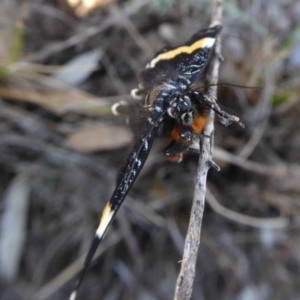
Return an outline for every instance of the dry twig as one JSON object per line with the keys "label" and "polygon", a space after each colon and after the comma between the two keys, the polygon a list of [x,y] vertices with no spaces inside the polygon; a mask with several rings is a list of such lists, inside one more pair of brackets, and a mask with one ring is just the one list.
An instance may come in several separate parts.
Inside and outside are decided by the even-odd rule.
{"label": "dry twig", "polygon": [[[212,144],[210,139],[204,137],[200,141],[200,154],[196,181],[195,186],[193,202],[188,231],[186,236],[183,257],[181,264],[181,269],[177,279],[174,300],[186,300],[190,299],[194,280],[198,249],[200,242],[200,237],[202,221],[204,209],[206,186],[206,179],[209,168],[212,166]],[[220,38],[218,38],[216,44],[215,55],[211,63],[211,70],[209,76],[210,85],[218,82],[218,74],[220,62]],[[222,13],[222,0],[215,0],[212,19],[212,24],[221,23]],[[210,122],[205,128],[203,136],[212,136],[214,128],[213,117]],[[214,99],[216,99],[216,84],[209,89],[209,95]]]}

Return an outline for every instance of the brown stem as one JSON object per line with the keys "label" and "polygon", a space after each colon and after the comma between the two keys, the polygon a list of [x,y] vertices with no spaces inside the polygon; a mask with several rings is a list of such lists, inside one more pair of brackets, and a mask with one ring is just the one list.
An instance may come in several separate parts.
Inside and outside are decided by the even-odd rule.
{"label": "brown stem", "polygon": [[[200,141],[200,153],[195,186],[193,201],[188,230],[185,241],[183,257],[181,264],[181,269],[177,279],[175,291],[174,300],[189,300],[191,296],[195,274],[198,250],[200,242],[200,237],[202,221],[204,209],[206,188],[206,180],[208,171],[212,164],[212,139],[206,137],[209,136],[213,137],[214,126],[212,117],[211,120],[204,130],[204,136]],[[211,62],[211,67],[208,76],[208,80],[210,84],[215,84],[218,80],[218,76],[221,54],[220,52],[221,48],[220,38],[218,36],[215,49],[215,54]],[[214,0],[214,5],[212,17],[212,24],[221,23],[222,15],[222,0]],[[217,86],[215,85],[210,87],[208,94],[214,99],[216,99]]]}

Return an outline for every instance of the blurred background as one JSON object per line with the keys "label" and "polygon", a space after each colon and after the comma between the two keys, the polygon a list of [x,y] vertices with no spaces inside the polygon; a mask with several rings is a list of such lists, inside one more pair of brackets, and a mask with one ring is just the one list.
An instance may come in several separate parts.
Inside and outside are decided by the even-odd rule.
{"label": "blurred background", "polygon": [[[166,45],[182,44],[194,33],[209,26],[212,12],[212,1],[146,0],[117,1],[107,0],[38,0],[34,1],[0,0],[0,170],[0,300],[23,299],[67,299],[75,281],[75,276],[82,263],[80,259],[88,249],[102,209],[114,189],[118,170],[126,158],[134,139],[134,134],[126,124],[126,118],[113,116],[109,107],[120,101],[130,101],[130,90],[138,85],[137,75],[156,52]],[[221,65],[218,101],[222,109],[241,118],[247,128],[234,124],[226,128],[216,118],[214,160],[221,166],[221,171],[210,170],[206,205],[192,300],[231,299],[238,300],[299,299],[300,287],[300,165],[299,101],[300,79],[300,2],[291,0],[239,1],[224,1],[222,48],[224,59]],[[181,165],[167,162],[163,156],[164,143],[157,140],[143,170],[119,212],[82,284],[78,299],[132,299],[145,300],[172,299],[190,213],[198,155],[187,152]]]}

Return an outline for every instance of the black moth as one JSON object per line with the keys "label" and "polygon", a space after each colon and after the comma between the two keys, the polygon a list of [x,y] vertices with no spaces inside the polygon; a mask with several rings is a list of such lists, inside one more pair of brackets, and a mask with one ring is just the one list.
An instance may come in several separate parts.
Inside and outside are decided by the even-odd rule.
{"label": "black moth", "polygon": [[141,82],[138,89],[132,91],[132,96],[143,101],[146,121],[140,137],[134,146],[123,168],[115,190],[112,196],[105,206],[91,246],[73,292],[71,293],[70,300],[76,299],[78,289],[83,279],[85,273],[105,233],[143,166],[149,154],[154,139],[157,135],[166,138],[169,144],[165,150],[165,155],[171,160],[180,161],[184,151],[194,148],[203,129],[209,120],[212,109],[223,118],[223,123],[227,125],[233,122],[239,122],[238,118],[229,115],[225,112],[220,110],[217,104],[199,90],[195,85],[197,77],[203,72],[222,26],[217,25],[197,32],[190,40],[183,45],[159,52],[147,65],[141,74]]}

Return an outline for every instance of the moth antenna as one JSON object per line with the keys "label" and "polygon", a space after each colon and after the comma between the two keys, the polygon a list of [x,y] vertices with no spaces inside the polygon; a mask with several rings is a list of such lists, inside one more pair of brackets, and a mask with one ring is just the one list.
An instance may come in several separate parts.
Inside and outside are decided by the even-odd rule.
{"label": "moth antenna", "polygon": [[227,87],[227,86],[239,88],[246,89],[255,89],[260,90],[263,88],[259,86],[247,86],[239,85],[228,83],[216,83],[214,84],[210,84],[199,86],[195,86],[196,89],[204,89],[208,87],[215,86],[220,86]]}
{"label": "moth antenna", "polygon": [[217,114],[221,117],[221,123],[226,126],[228,126],[233,123],[237,123],[240,127],[244,128],[245,126],[241,121],[240,123],[240,118],[237,117],[229,114],[226,112],[221,110],[216,101],[207,95],[203,95],[203,94],[197,91],[194,91],[193,93],[198,99],[209,107]]}

